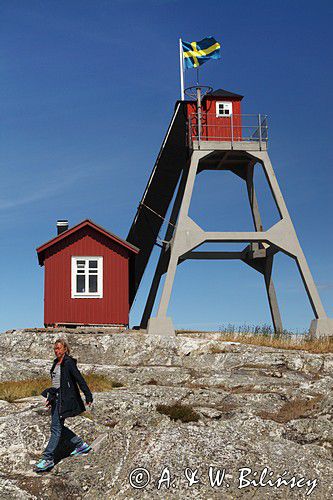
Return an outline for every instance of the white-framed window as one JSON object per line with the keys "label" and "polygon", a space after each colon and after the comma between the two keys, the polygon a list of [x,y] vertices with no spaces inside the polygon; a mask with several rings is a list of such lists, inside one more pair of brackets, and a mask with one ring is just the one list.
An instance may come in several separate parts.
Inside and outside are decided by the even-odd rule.
{"label": "white-framed window", "polygon": [[216,117],[224,117],[232,115],[232,102],[216,102]]}
{"label": "white-framed window", "polygon": [[103,256],[71,256],[71,298],[103,298]]}

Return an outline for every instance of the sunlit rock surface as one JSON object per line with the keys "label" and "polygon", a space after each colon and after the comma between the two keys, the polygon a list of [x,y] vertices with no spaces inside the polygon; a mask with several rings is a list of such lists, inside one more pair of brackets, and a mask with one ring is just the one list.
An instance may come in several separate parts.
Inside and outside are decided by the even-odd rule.
{"label": "sunlit rock surface", "polygon": [[[85,456],[74,458],[58,455],[60,460],[51,472],[39,476],[31,470],[49,439],[50,414],[44,411],[44,400],[40,395],[11,403],[0,401],[0,499],[63,499],[67,498],[110,499],[162,498],[167,499],[251,499],[332,498],[333,457],[332,388],[333,354],[311,354],[304,351],[275,349],[221,341],[218,334],[199,336],[183,334],[174,338],[153,337],[140,332],[118,333],[67,333],[51,333],[47,330],[24,330],[0,334],[1,381],[47,376],[53,356],[53,341],[60,336],[66,336],[83,374],[91,371],[104,374],[124,385],[107,393],[94,393],[95,405],[93,411],[65,422],[89,442],[101,437],[98,449]],[[157,411],[157,404],[188,404],[201,416],[197,422],[174,421]],[[289,484],[278,487],[268,485],[282,476]],[[213,484],[219,469],[222,485]],[[70,451],[62,447],[59,452],[66,456]],[[132,471],[144,468],[141,475]],[[263,486],[258,486],[260,475]]]}

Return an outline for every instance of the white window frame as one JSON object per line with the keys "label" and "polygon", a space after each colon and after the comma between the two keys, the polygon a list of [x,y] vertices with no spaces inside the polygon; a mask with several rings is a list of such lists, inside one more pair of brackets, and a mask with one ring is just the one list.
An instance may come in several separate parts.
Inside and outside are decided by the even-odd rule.
{"label": "white window frame", "polygon": [[[71,256],[71,298],[103,298],[103,256]],[[89,260],[97,260],[97,292],[91,292],[87,291],[83,292],[78,292],[76,287],[77,281],[76,279],[77,275],[77,261],[81,261],[79,260],[85,261],[85,273],[79,273],[84,274],[85,278],[85,290],[89,290]],[[90,274],[96,274],[95,272]]]}
{"label": "white window frame", "polygon": [[[230,117],[233,113],[233,111],[232,102],[228,101],[217,101],[216,104],[216,117]],[[224,105],[224,109],[228,109],[229,110],[229,114],[225,114],[222,112],[221,114],[220,105],[222,104]]]}

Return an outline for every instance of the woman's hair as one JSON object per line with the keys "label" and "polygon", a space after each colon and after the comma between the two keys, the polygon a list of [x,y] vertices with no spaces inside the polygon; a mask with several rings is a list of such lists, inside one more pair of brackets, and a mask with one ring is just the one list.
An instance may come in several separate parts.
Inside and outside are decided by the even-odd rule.
{"label": "woman's hair", "polygon": [[70,348],[68,343],[66,339],[62,338],[58,338],[54,343],[54,346],[59,343],[60,344],[65,348],[68,355],[70,354]]}

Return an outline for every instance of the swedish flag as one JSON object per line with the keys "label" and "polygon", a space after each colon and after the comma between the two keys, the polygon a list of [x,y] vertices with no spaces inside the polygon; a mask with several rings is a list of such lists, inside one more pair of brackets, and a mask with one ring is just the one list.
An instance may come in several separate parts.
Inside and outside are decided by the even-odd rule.
{"label": "swedish flag", "polygon": [[184,64],[185,68],[195,68],[203,64],[207,61],[211,59],[220,59],[220,44],[212,37],[207,37],[202,40],[198,42],[188,42],[182,41]]}

